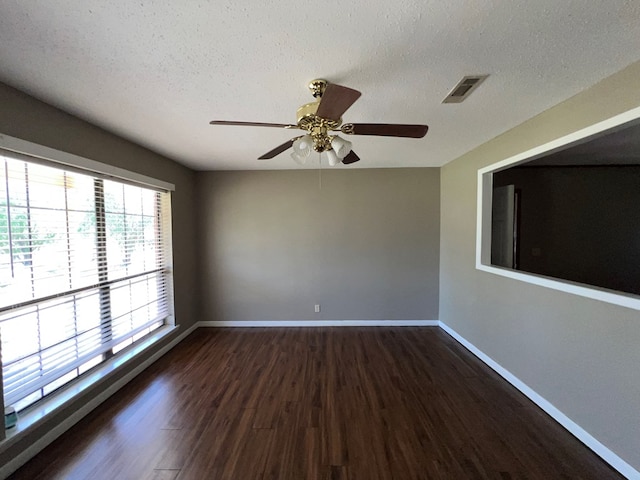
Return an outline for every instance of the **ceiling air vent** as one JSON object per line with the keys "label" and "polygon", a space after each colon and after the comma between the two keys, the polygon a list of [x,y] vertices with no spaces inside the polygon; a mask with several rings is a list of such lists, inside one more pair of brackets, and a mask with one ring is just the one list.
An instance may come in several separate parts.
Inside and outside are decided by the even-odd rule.
{"label": "ceiling air vent", "polygon": [[489,75],[473,75],[471,76],[465,76],[451,91],[441,103],[459,103],[466,99]]}

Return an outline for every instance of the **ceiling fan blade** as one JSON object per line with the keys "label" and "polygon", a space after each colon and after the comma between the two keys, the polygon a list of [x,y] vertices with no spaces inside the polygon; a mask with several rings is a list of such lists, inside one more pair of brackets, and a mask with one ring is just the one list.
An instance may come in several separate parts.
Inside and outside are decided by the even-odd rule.
{"label": "ceiling fan blade", "polygon": [[281,145],[268,152],[264,154],[257,159],[261,160],[270,159],[274,157],[292,147],[293,143],[298,137],[287,141]]}
{"label": "ceiling fan blade", "polygon": [[320,103],[316,112],[316,116],[337,121],[338,121],[347,109],[361,96],[361,92],[350,88],[334,84],[328,84],[321,98]]}
{"label": "ceiling fan blade", "polygon": [[258,122],[253,122],[231,121],[223,121],[216,120],[209,122],[212,125],[220,125],[243,126],[256,126],[265,127],[288,128],[297,128],[297,125],[285,124],[268,123]]}
{"label": "ceiling fan blade", "polygon": [[398,137],[421,138],[425,136],[428,130],[428,125],[402,124],[369,124],[359,123],[357,124],[345,124],[341,127],[341,131],[346,134],[366,135],[387,136]]}
{"label": "ceiling fan blade", "polygon": [[354,163],[360,160],[359,156],[352,151],[350,153],[345,156],[342,160],[342,163],[346,165]]}

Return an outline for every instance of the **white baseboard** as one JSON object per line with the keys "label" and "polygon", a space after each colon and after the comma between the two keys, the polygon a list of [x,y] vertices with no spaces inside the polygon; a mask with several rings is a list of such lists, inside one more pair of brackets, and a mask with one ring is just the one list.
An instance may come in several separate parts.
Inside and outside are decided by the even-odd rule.
{"label": "white baseboard", "polygon": [[487,365],[495,371],[559,423],[583,443],[624,476],[631,480],[640,480],[640,472],[627,463],[559,410],[552,404],[537,393],[514,375],[472,344],[450,327],[442,322],[438,322],[440,327]]}
{"label": "white baseboard", "polygon": [[97,396],[93,398],[60,423],[50,430],[30,446],[8,462],[0,467],[0,479],[5,479],[46,447],[106,400],[170,350],[198,327],[197,323],[180,334],[156,353],[140,364],[120,379],[112,384]]}
{"label": "white baseboard", "polygon": [[217,328],[224,327],[331,327],[336,326],[340,327],[353,326],[357,327],[372,326],[400,327],[409,326],[430,326],[434,327],[439,326],[439,320],[284,320],[280,321],[274,320],[267,320],[263,321],[202,321],[197,324],[200,327],[213,327]]}

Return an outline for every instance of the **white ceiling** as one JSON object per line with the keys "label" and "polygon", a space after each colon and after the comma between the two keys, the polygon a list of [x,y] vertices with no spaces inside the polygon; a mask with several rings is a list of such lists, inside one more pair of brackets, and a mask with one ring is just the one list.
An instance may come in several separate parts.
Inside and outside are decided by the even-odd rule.
{"label": "white ceiling", "polygon": [[[640,1],[528,0],[501,1],[475,0],[404,0],[393,2],[378,0],[330,1],[309,3],[293,0],[265,2],[255,0],[106,2],[101,0],[0,1],[0,80],[73,114],[198,170],[301,168],[285,153],[265,162],[255,158],[294,136],[295,131],[253,127],[208,126],[209,119],[294,123],[297,107],[313,100],[305,86],[311,79],[320,77],[361,91],[363,95],[343,117],[346,122],[427,123],[431,131],[421,140],[360,136],[349,137],[362,161],[346,168],[440,166],[640,59]],[[464,74],[492,75],[462,104],[441,104],[442,99]]]}

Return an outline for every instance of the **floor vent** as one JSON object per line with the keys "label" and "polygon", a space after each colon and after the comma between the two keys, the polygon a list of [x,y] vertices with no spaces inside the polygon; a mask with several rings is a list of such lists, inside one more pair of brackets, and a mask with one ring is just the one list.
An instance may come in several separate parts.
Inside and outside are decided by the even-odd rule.
{"label": "floor vent", "polygon": [[457,84],[445,98],[441,103],[459,103],[466,99],[489,75],[473,75],[463,77],[461,81]]}

